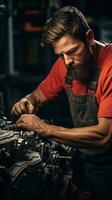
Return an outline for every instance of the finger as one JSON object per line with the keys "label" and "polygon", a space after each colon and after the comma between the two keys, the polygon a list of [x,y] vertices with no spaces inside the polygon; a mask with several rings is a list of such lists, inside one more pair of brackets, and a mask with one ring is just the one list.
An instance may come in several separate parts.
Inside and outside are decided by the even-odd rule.
{"label": "finger", "polygon": [[12,109],[12,113],[15,113],[13,114],[19,115],[23,113],[27,113],[27,108],[25,107],[25,103],[21,102],[17,102],[16,105],[15,103]]}
{"label": "finger", "polygon": [[15,110],[17,113],[22,114],[21,106],[19,105],[22,105],[18,102],[17,104],[16,102]]}
{"label": "finger", "polygon": [[23,123],[22,115],[16,122],[16,124],[18,124],[22,122]]}
{"label": "finger", "polygon": [[17,115],[18,117],[18,113],[14,110],[16,109],[12,108],[11,113],[13,115]]}
{"label": "finger", "polygon": [[27,101],[24,103],[26,104],[27,112],[28,113],[30,114],[33,113],[34,109],[34,107],[31,102]]}
{"label": "finger", "polygon": [[16,122],[16,126],[19,128],[28,129],[27,124],[26,122],[25,124],[25,119],[27,115],[28,114],[25,114],[21,115],[21,116]]}
{"label": "finger", "polygon": [[13,107],[11,111],[12,114],[19,115],[21,114],[21,111],[18,105],[17,106],[17,102]]}
{"label": "finger", "polygon": [[25,128],[25,124],[21,122],[17,123],[19,122],[16,122],[16,126],[19,128]]}
{"label": "finger", "polygon": [[24,103],[20,103],[19,106],[19,110],[20,108],[21,113],[28,113],[27,107],[25,101]]}

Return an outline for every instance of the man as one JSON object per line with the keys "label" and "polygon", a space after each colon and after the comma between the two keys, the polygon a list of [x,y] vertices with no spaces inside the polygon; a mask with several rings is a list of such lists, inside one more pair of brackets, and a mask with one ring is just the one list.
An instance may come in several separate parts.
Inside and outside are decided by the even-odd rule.
{"label": "man", "polygon": [[[12,114],[21,115],[17,122],[17,126],[20,127],[35,131],[39,134],[47,137],[51,137],[55,139],[60,140],[79,149],[84,163],[88,189],[92,194],[94,200],[108,200],[112,199],[112,125],[112,45],[94,40],[94,35],[82,13],[74,7],[67,6],[57,11],[50,20],[47,21],[43,38],[45,43],[51,44],[55,52],[59,57],[52,68],[50,72],[44,81],[30,94],[21,99],[19,102],[15,103],[12,109]],[[66,92],[69,100],[70,109],[74,125],[74,128],[68,128],[52,125],[46,123],[34,114],[37,107],[42,105],[47,101],[58,97],[64,91]]]}

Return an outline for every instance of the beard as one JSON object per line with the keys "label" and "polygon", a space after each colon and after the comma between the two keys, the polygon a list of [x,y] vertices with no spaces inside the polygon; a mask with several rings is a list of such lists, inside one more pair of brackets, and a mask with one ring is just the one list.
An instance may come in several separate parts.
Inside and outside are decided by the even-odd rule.
{"label": "beard", "polygon": [[95,69],[94,64],[93,58],[91,54],[89,54],[85,60],[84,59],[83,63],[76,65],[71,64],[66,67],[69,69],[71,69],[72,75],[73,78],[81,82],[88,82],[92,77],[94,69]]}

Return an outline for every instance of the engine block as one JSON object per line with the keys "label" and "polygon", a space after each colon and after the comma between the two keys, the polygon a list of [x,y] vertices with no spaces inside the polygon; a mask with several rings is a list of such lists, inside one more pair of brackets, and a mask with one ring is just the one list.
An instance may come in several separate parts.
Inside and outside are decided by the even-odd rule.
{"label": "engine block", "polygon": [[70,165],[72,156],[72,149],[69,147],[62,144],[58,144],[58,143],[51,139],[47,139],[43,137],[40,137],[37,133],[19,129],[10,120],[9,122],[5,116],[0,119],[0,190],[4,200],[10,197],[11,200],[14,199],[18,200],[23,199],[36,200],[36,199],[40,200],[59,199],[59,196],[63,196],[66,192],[68,185],[69,181],[71,180],[72,172]]}

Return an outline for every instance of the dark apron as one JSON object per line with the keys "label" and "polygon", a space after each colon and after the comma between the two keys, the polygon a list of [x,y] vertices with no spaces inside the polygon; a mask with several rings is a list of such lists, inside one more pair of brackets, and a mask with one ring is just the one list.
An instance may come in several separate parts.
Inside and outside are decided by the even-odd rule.
{"label": "dark apron", "polygon": [[[80,154],[84,164],[85,175],[86,179],[86,184],[85,188],[92,193],[95,200],[112,200],[112,150],[110,149],[79,149]],[[93,92],[92,93],[88,93],[84,95],[74,95],[72,92],[71,88],[67,88],[66,91],[68,98],[70,106],[70,110],[72,117],[74,127],[84,127],[88,126],[95,125],[98,123],[97,114],[98,110],[98,106],[96,102],[95,95],[98,80],[99,74],[99,72],[98,67],[91,80],[88,84],[88,91],[92,90]],[[70,77],[70,73],[69,75],[69,80],[73,80]],[[66,79],[67,81],[67,76]]]}

